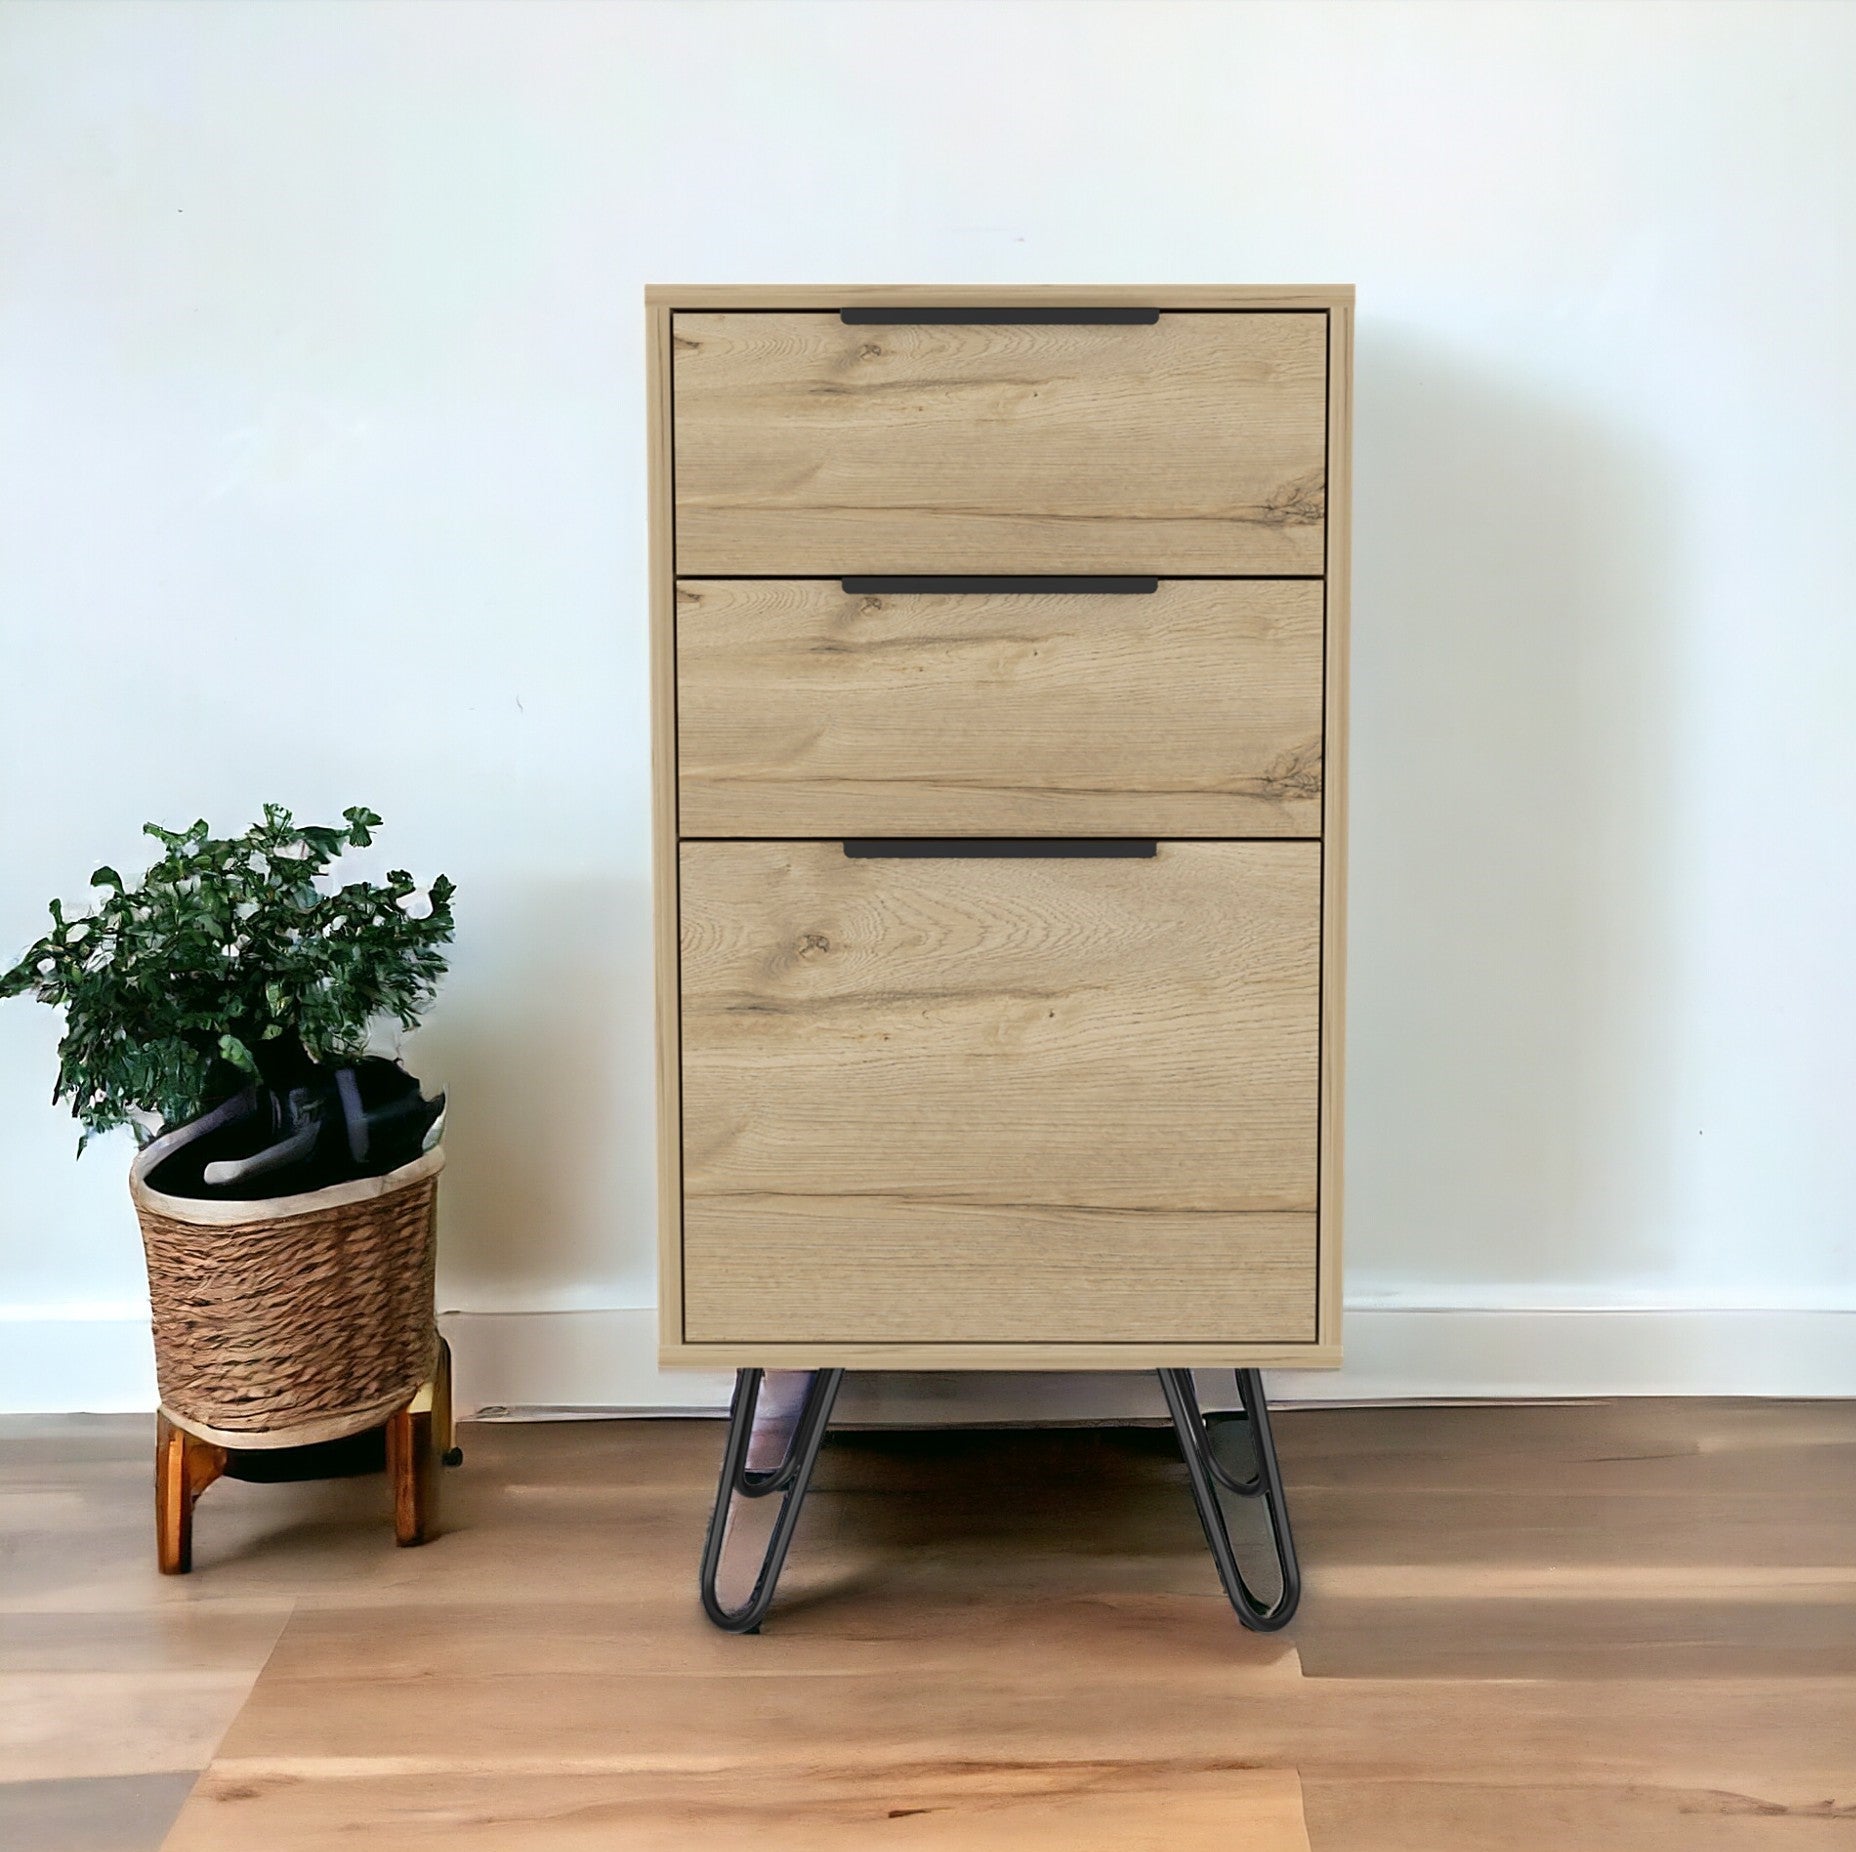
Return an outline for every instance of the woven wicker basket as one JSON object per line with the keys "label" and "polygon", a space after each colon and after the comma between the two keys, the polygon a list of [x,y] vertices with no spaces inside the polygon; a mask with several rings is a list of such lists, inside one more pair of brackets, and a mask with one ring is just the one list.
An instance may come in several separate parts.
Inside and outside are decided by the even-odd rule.
{"label": "woven wicker basket", "polygon": [[239,1449],[299,1446],[342,1437],[379,1424],[409,1400],[432,1372],[438,1347],[434,1316],[435,1210],[441,1147],[388,1174],[294,1196],[247,1202],[194,1200],[150,1190],[146,1175],[197,1129],[188,1126],[154,1141],[136,1156],[130,1182],[147,1255],[157,1376],[163,1413],[202,1440]]}

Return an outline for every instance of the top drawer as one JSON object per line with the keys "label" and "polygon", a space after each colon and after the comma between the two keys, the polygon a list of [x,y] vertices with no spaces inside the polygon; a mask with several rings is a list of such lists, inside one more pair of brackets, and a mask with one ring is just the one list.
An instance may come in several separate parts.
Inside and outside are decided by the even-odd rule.
{"label": "top drawer", "polygon": [[673,402],[676,569],[680,575],[1017,574],[1319,575],[1324,565],[1327,314],[1320,312],[1164,312],[1150,325],[925,322],[858,326],[817,311],[678,313],[674,318]]}

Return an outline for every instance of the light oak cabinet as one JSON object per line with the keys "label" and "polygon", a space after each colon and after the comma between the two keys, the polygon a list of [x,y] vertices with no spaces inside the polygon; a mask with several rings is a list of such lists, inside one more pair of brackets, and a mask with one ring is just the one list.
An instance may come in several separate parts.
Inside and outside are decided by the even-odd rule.
{"label": "light oak cabinet", "polygon": [[742,1368],[1312,1366],[1338,1362],[1347,485],[1351,290],[653,289],[652,535],[664,1361]]}

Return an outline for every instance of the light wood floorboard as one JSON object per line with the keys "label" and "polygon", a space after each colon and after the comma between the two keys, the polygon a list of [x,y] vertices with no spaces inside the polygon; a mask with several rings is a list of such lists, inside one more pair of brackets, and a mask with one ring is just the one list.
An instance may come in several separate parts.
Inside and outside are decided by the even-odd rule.
{"label": "light wood floorboard", "polygon": [[124,1776],[88,1775],[65,1779],[42,1779],[0,1782],[0,1845],[12,1852],[145,1852],[159,1842],[178,1813],[197,1777],[190,1771]]}
{"label": "light wood floorboard", "polygon": [[0,1423],[0,1840],[10,1852],[153,1852],[192,1769],[206,1769],[165,1843],[170,1852],[333,1852],[333,1847],[686,1848],[1239,1848],[1241,1852],[1856,1852],[1856,1404],[1631,1403],[1285,1412],[1276,1424],[1308,1580],[1304,1612],[1286,1636],[1243,1635],[1218,1597],[1169,1434],[1150,1429],[845,1434],[829,1444],[780,1599],[761,1638],[719,1636],[697,1614],[693,1574],[721,1436],[714,1422],[476,1426],[447,1488],[453,1528],[425,1550],[394,1550],[383,1483],[215,1487],[200,1506],[194,1576],[162,1580],[152,1572],[145,1422]]}

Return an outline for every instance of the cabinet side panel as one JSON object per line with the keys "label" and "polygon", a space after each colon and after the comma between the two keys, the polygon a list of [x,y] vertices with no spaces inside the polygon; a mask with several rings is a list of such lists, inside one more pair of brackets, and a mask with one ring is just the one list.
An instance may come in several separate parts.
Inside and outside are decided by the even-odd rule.
{"label": "cabinet side panel", "polygon": [[1324,1347],[1337,1348],[1341,1343],[1344,1145],[1344,1093],[1349,671],[1353,303],[1350,298],[1329,309],[1328,467],[1325,657],[1326,681],[1323,867],[1321,1081],[1322,1124],[1319,1186],[1319,1284],[1318,1339]]}
{"label": "cabinet side panel", "polygon": [[656,995],[659,1266],[659,1331],[663,1346],[680,1344],[682,1337],[680,999],[675,692],[673,474],[671,395],[672,317],[668,307],[647,307],[648,559],[651,665],[654,932]]}

